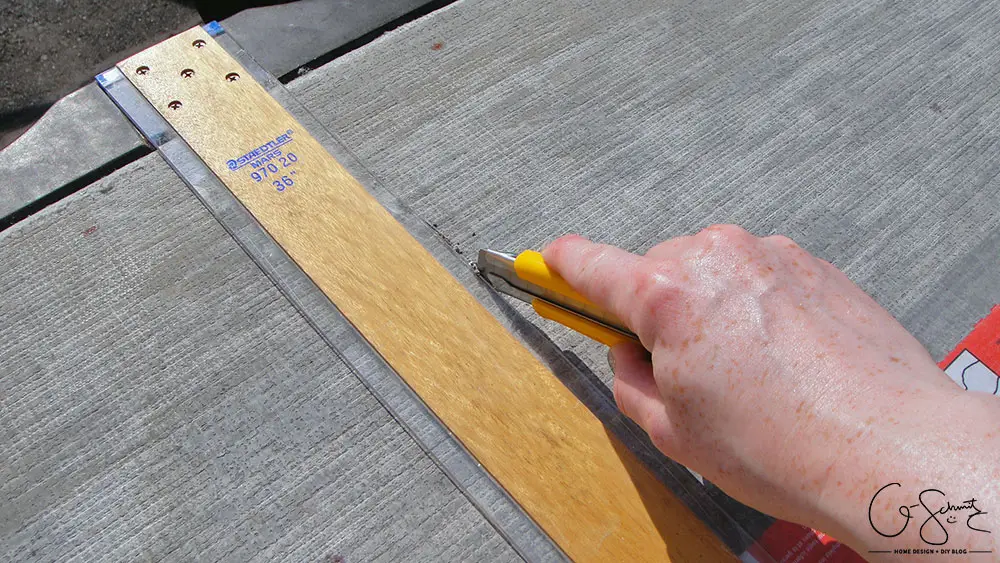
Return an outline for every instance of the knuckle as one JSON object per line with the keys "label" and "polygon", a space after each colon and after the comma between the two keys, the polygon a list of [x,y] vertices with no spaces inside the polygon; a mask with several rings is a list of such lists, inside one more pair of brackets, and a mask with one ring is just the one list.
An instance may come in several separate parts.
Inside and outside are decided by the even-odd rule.
{"label": "knuckle", "polygon": [[659,308],[665,303],[673,301],[677,293],[677,286],[671,279],[670,264],[663,262],[659,262],[642,268],[636,272],[635,285],[635,299],[646,308]]}
{"label": "knuckle", "polygon": [[740,241],[752,236],[748,231],[737,225],[731,224],[717,224],[704,229],[702,232],[712,239],[720,241]]}
{"label": "knuckle", "polygon": [[667,333],[672,332],[672,328],[678,317],[677,312],[683,297],[683,290],[676,282],[671,271],[671,264],[664,262],[657,262],[646,267],[636,275],[633,314],[628,321],[633,330],[646,342],[652,342],[662,337]]}
{"label": "knuckle", "polygon": [[650,248],[644,255],[656,259],[662,258],[670,255],[687,246],[691,243],[692,236],[679,236],[658,243]]}
{"label": "knuckle", "polygon": [[645,252],[645,256],[654,259],[658,259],[666,255],[676,246],[677,242],[674,240],[667,240],[659,243],[651,247]]}
{"label": "knuckle", "polygon": [[584,254],[584,258],[579,265],[579,274],[578,278],[582,280],[588,293],[594,298],[601,300],[607,300],[613,284],[605,282],[608,275],[607,269],[603,267],[607,260],[606,256],[608,251],[606,246],[595,246],[586,250]]}
{"label": "knuckle", "polygon": [[745,248],[750,246],[752,240],[756,240],[756,238],[740,226],[729,224],[721,224],[708,227],[700,232],[695,237],[697,243],[692,250],[699,255],[726,253],[731,253],[733,249]]}
{"label": "knuckle", "polygon": [[764,240],[774,246],[792,249],[800,249],[799,245],[792,239],[784,235],[772,235],[765,238]]}

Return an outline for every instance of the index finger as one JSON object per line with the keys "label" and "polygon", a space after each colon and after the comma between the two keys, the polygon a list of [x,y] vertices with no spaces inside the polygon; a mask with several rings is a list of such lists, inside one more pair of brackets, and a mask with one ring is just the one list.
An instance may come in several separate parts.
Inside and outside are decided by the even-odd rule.
{"label": "index finger", "polygon": [[614,246],[595,243],[576,235],[568,235],[558,239],[545,248],[542,253],[546,263],[569,283],[576,290],[593,303],[618,318],[637,334],[639,329],[635,311],[638,307],[637,298],[646,275],[646,259]]}

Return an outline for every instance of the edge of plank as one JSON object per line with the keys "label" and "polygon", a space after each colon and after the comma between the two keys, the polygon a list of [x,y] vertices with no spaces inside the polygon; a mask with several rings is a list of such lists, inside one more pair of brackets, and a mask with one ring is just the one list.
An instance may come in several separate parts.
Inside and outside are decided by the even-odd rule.
{"label": "edge of plank", "polygon": [[[490,473],[571,558],[580,560],[615,559],[734,559],[717,538],[562,385],[560,381],[470,295],[388,212],[207,34],[199,27],[177,35],[118,64],[120,70],[168,121],[287,253],[319,286],[369,342]],[[267,192],[242,166],[232,167],[234,159],[276,142],[275,131],[289,131],[286,151],[296,155],[293,184]],[[223,80],[232,73],[241,74],[236,81]],[[194,70],[194,77],[183,78],[184,70]],[[253,119],[246,119],[246,108],[252,108]]]}

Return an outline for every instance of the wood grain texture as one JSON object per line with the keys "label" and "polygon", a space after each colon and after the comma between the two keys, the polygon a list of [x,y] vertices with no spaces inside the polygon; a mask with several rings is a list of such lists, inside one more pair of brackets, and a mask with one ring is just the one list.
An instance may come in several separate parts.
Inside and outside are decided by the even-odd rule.
{"label": "wood grain texture", "polygon": [[[708,529],[626,450],[555,376],[493,318],[371,195],[202,29],[194,28],[121,62],[119,67],[288,253],[471,452],[571,558],[580,561],[733,560]],[[261,165],[275,164],[266,178],[256,182],[250,172],[261,167],[241,166],[238,157],[261,147],[283,153]]]}
{"label": "wood grain texture", "polygon": [[332,563],[338,554],[348,562],[520,562],[518,555],[379,402],[156,153],[122,168],[0,234],[0,418],[0,562],[139,561],[195,562],[203,561]]}

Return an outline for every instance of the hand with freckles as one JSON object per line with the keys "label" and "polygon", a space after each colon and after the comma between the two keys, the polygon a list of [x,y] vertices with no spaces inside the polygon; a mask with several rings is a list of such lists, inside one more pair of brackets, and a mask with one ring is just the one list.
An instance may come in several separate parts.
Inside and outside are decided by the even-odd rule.
{"label": "hand with freckles", "polygon": [[[614,315],[638,335],[643,345],[620,344],[608,353],[615,374],[614,394],[620,410],[643,428],[666,455],[695,470],[735,498],[769,514],[820,529],[861,551],[885,548],[887,539],[872,532],[867,515],[873,494],[888,482],[903,482],[873,504],[874,518],[892,519],[899,506],[928,486],[949,490],[956,502],[974,494],[1000,516],[1000,403],[993,397],[963,391],[941,371],[921,344],[887,312],[832,265],[809,254],[785,236],[757,237],[736,226],[720,225],[658,244],[642,256],[575,236],[562,237],[543,251],[546,262],[578,291]],[[1000,518],[988,517],[997,524],[987,540],[1000,533]],[[982,470],[966,470],[972,462]],[[963,537],[957,527],[953,538]]]}

